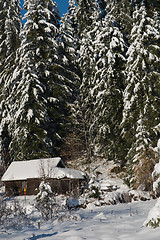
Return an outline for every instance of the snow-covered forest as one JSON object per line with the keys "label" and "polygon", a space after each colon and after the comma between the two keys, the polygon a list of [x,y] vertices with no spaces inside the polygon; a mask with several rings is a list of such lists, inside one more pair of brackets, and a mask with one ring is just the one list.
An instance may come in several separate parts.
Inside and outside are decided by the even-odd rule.
{"label": "snow-covered forest", "polygon": [[151,191],[153,180],[151,176],[155,166],[159,160],[157,144],[160,137],[160,1],[143,0],[69,0],[69,10],[61,19],[56,2],[49,0],[24,0],[25,22],[23,26],[19,0],[0,0],[0,121],[1,175],[10,163],[17,160],[27,160],[45,157],[61,156],[65,160],[71,160],[78,161],[79,157],[85,156],[86,163],[91,163],[101,157],[119,164],[126,172],[124,178],[126,183],[135,189]]}

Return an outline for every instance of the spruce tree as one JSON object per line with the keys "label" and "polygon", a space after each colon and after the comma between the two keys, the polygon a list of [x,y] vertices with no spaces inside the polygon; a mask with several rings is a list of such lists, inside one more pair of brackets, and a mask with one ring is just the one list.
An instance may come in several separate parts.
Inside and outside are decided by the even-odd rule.
{"label": "spruce tree", "polygon": [[132,27],[132,20],[133,6],[133,2],[135,1],[125,0],[120,0],[113,1],[111,0],[108,8],[109,13],[115,17],[116,23],[117,26],[123,35],[126,43],[128,44],[128,40],[130,36],[130,32]]}
{"label": "spruce tree", "polygon": [[101,27],[97,33],[96,45],[97,53],[96,51],[98,57],[96,63],[97,68],[96,72],[95,77],[94,89],[96,89],[95,93],[93,93],[95,97],[94,112],[94,122],[95,142],[100,152],[110,160],[119,161],[123,164],[123,152],[122,148],[123,142],[120,135],[120,125],[122,118],[123,100],[124,78],[125,56],[126,46],[123,35],[118,28],[114,23],[112,15],[108,14],[102,22],[103,23]]}
{"label": "spruce tree", "polygon": [[78,9],[75,2],[75,0],[69,0],[69,5],[67,13],[61,18],[61,22],[60,31],[61,38],[64,45],[65,51],[67,55],[68,60],[69,60],[76,65],[77,55],[77,51],[79,48],[78,28],[77,13],[77,11]]}
{"label": "spruce tree", "polygon": [[20,44],[20,37],[19,35],[21,27],[21,16],[19,4],[19,0],[2,0],[0,3],[0,123],[1,153],[1,157],[3,165],[7,166],[9,164],[10,160],[9,152],[8,148],[11,140],[11,137],[8,131],[8,127],[10,120],[10,105],[8,100],[12,87],[11,81],[12,75],[16,66],[16,52]]}
{"label": "spruce tree", "polygon": [[59,49],[57,40],[59,29],[59,12],[55,3],[51,0],[37,1],[26,0],[24,3],[24,9],[28,10],[25,16],[26,20],[27,20],[21,33],[22,38],[22,42],[18,52],[19,60],[18,66],[14,73],[12,82],[16,85],[16,95],[13,91],[10,99],[13,103],[12,116],[14,119],[10,125],[10,130],[12,133],[12,141],[10,145],[10,148],[12,160],[23,160],[44,157],[54,156],[57,152],[65,130],[65,125],[68,112],[68,107],[66,101],[66,96],[68,96],[68,89],[66,86],[65,81],[59,73]]}
{"label": "spruce tree", "polygon": [[87,152],[87,157],[89,161],[91,160],[93,143],[91,133],[91,128],[93,120],[93,100],[92,95],[93,83],[93,79],[95,72],[95,62],[94,45],[95,37],[97,29],[97,22],[100,12],[98,5],[96,1],[89,1],[91,0],[83,1],[78,1],[78,10],[77,14],[78,24],[78,30],[80,42],[79,59],[79,63],[80,69],[82,73],[78,103],[78,111],[77,118],[81,127],[81,130],[85,140],[85,144]]}
{"label": "spruce tree", "polygon": [[[160,51],[159,38],[159,31],[156,26],[157,26],[156,22],[154,19],[154,14],[150,15],[150,10],[145,3],[141,3],[140,5],[136,5],[133,15],[134,24],[131,32],[130,45],[127,52],[128,60],[127,59],[126,76],[127,76],[126,83],[126,87],[124,93],[124,106],[122,126],[123,126],[123,136],[126,141],[126,150],[127,154],[126,159],[128,162],[128,169],[132,169],[131,170],[128,177],[130,184],[132,181],[134,172],[134,167],[137,163],[139,154],[141,154],[142,147],[143,145],[143,151],[155,147],[158,139],[158,132],[154,132],[154,127],[159,123],[160,115],[159,116],[160,108],[159,110],[160,102],[160,93],[159,91],[160,87],[159,82],[160,78],[159,67],[159,55]],[[140,121],[143,127],[139,128],[138,125]],[[143,131],[143,133],[137,133],[137,129]],[[139,139],[143,134],[143,138]]]}
{"label": "spruce tree", "polygon": [[[82,83],[80,87],[80,98],[81,114],[85,123],[84,126],[84,130],[87,141],[86,145],[89,147],[89,155],[92,155],[94,151],[102,154],[110,159],[117,161],[120,159],[122,164],[124,156],[123,157],[122,148],[123,143],[120,135],[120,125],[122,118],[122,113],[123,101],[122,94],[124,86],[124,75],[123,73],[124,69],[126,45],[123,34],[121,32],[114,16],[110,13],[106,15],[105,19],[103,19],[105,15],[100,12],[96,2],[92,2],[92,6],[90,1],[79,1],[79,30],[81,39],[80,54],[80,63],[82,74]],[[108,6],[104,4],[103,9]]]}
{"label": "spruce tree", "polygon": [[[79,57],[79,49],[80,45],[78,31],[78,23],[77,14],[78,8],[76,2],[73,0],[69,0],[69,5],[67,13],[61,18],[60,33],[60,40],[61,60],[61,64],[65,70],[63,71],[67,76],[70,81],[70,86],[72,90],[72,94],[70,99],[69,102],[71,109],[71,116],[70,120],[71,126],[65,139],[64,138],[64,143],[62,147],[61,146],[63,156],[65,152],[66,155],[72,155],[72,151],[71,148],[74,148],[74,152],[76,153],[78,146],[76,146],[81,138],[79,123],[78,121],[77,123],[77,100],[79,96],[79,89],[81,82],[81,73],[78,61]],[[70,144],[71,142],[75,144]]]}
{"label": "spruce tree", "polygon": [[61,74],[65,76],[71,91],[71,97],[69,101],[72,104],[77,97],[77,93],[79,88],[80,82],[80,75],[81,75],[77,60],[78,58],[79,43],[78,30],[77,15],[76,17],[77,11],[77,7],[74,0],[70,0],[69,3],[68,12],[61,18],[60,33],[59,41],[60,51],[60,61],[61,67],[63,70]]}

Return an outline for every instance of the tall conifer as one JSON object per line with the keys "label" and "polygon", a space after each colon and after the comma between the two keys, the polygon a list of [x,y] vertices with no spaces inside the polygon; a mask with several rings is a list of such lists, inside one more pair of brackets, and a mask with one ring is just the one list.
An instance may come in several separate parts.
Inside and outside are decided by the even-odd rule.
{"label": "tall conifer", "polygon": [[12,93],[11,99],[14,103],[14,106],[12,110],[12,117],[14,114],[14,120],[10,125],[10,130],[12,133],[12,141],[10,145],[10,149],[13,161],[16,159],[21,160],[52,156],[58,152],[58,148],[62,138],[65,126],[65,117],[68,113],[66,101],[65,101],[68,89],[67,88],[64,80],[59,74],[59,49],[57,40],[59,28],[59,12],[55,3],[52,0],[36,1],[25,0],[24,7],[27,11],[25,15],[26,21],[21,35],[23,40],[18,52],[19,56],[19,65],[15,71],[12,81],[16,84],[16,94]]}
{"label": "tall conifer", "polygon": [[126,43],[125,43],[123,35],[115,24],[115,21],[112,15],[108,14],[103,21],[101,27],[97,32],[96,47],[97,51],[96,52],[98,57],[96,62],[97,70],[96,69],[94,88],[96,91],[94,94],[95,98],[94,113],[95,137],[98,147],[103,154],[110,159],[116,161],[120,160],[122,164],[124,158],[123,154],[122,147],[123,142],[120,136],[120,125],[122,117],[123,102],[123,98],[122,96],[124,87],[124,83],[125,75],[124,77],[125,59]]}
{"label": "tall conifer", "polygon": [[16,52],[20,44],[20,37],[19,35],[21,27],[21,16],[19,4],[19,0],[2,0],[0,3],[0,123],[1,153],[1,157],[4,165],[8,164],[10,160],[9,152],[8,148],[11,140],[11,136],[10,136],[8,131],[8,127],[10,120],[10,109],[11,107],[8,100],[12,87],[11,80],[14,70],[16,67]]}
{"label": "tall conifer", "polygon": [[97,29],[97,22],[100,12],[97,2],[88,0],[84,1],[80,0],[76,2],[78,2],[78,10],[77,14],[78,24],[78,28],[80,41],[79,60],[79,64],[82,75],[79,98],[78,101],[79,110],[78,111],[78,119],[81,119],[81,131],[83,128],[83,133],[85,140],[87,151],[88,159],[91,160],[92,151],[93,143],[92,145],[91,127],[93,119],[93,105],[92,90],[94,85],[93,81],[93,77],[95,73],[95,62],[94,45],[95,37]]}
{"label": "tall conifer", "polygon": [[[127,59],[126,76],[127,76],[126,83],[126,87],[124,93],[124,104],[123,119],[122,123],[123,127],[123,135],[126,140],[126,149],[128,152],[126,159],[128,160],[128,164],[131,164],[130,169],[134,170],[134,164],[136,164],[136,157],[140,153],[143,145],[143,150],[149,148],[155,147],[158,139],[157,140],[158,135],[154,130],[154,126],[156,126],[160,119],[159,110],[160,102],[160,94],[159,90],[160,88],[159,55],[160,51],[159,38],[159,32],[156,27],[156,23],[153,16],[151,19],[150,10],[145,3],[135,6],[135,10],[133,14],[133,18],[134,22],[133,27],[131,32],[130,45],[127,52],[128,60]],[[143,129],[143,139],[140,142],[140,137],[142,134],[138,133],[137,134],[137,130]],[[140,121],[143,128],[137,127]],[[134,177],[130,175],[130,181]]]}

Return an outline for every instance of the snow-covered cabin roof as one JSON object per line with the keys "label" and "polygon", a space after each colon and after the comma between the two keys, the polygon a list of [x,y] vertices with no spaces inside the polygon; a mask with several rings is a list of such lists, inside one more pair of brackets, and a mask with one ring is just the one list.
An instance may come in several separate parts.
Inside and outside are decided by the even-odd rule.
{"label": "snow-covered cabin roof", "polygon": [[55,158],[39,159],[24,161],[16,161],[12,162],[2,177],[1,181],[5,182],[6,181],[20,180],[24,180],[36,178],[41,178],[43,177],[60,179],[62,178],[83,179],[85,174],[81,171],[73,169],[67,168],[66,168],[61,159],[62,158],[57,157]]}

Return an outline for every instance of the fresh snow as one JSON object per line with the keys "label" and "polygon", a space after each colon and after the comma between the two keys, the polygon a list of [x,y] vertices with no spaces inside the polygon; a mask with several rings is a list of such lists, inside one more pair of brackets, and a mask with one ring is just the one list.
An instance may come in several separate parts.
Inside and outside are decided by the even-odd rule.
{"label": "fresh snow", "polygon": [[159,192],[160,177],[160,138],[157,143],[157,147],[155,149],[157,152],[159,156],[159,163],[158,163],[154,166],[154,170],[152,174],[152,177],[154,181],[153,184],[153,189],[156,193],[157,191]]}
{"label": "fresh snow", "polygon": [[63,167],[65,168],[57,167],[58,164],[61,160],[61,158],[57,157],[56,158],[38,159],[26,161],[13,161],[7,170],[2,177],[2,181],[21,180],[25,180],[31,178],[39,178],[43,176],[44,175],[53,178],[58,178],[58,179],[67,177],[68,178],[75,178],[84,179],[85,174],[81,171],[69,168]]}
{"label": "fresh snow", "polygon": [[30,109],[29,108],[27,116],[28,122],[29,122],[34,115],[33,111],[34,110]]}
{"label": "fresh snow", "polygon": [[157,224],[155,225],[160,226],[160,197],[157,201],[157,202],[154,207],[150,210],[147,218],[145,222],[144,221],[144,226],[147,226],[152,227],[152,224]]}
{"label": "fresh snow", "polygon": [[[18,230],[14,228],[6,228],[2,225],[0,225],[0,240],[53,240],[99,240],[159,240],[160,228],[154,229],[145,226],[146,221],[152,216],[152,210],[159,214],[155,208],[157,200],[143,201],[133,201],[130,203],[119,203],[115,205],[110,204],[116,196],[120,197],[120,194],[128,192],[137,199],[140,199],[140,193],[145,197],[145,193],[143,192],[132,191],[123,183],[122,179],[118,178],[115,174],[110,172],[115,165],[111,162],[103,160],[99,161],[99,165],[92,163],[90,165],[90,169],[92,172],[92,180],[90,181],[90,185],[96,184],[95,185],[103,190],[106,198],[103,202],[97,199],[88,198],[85,193],[79,199],[68,197],[67,199],[61,196],[56,196],[56,202],[62,206],[66,206],[66,202],[70,210],[59,210],[57,219],[46,221],[42,220],[40,213],[34,206],[35,204],[35,196],[20,196],[15,198],[26,211],[27,216],[32,220],[30,225],[25,225]],[[85,209],[82,208],[78,209],[72,209],[72,207],[79,205],[83,206],[87,201],[88,203]],[[8,204],[12,204],[10,198],[8,198]],[[111,192],[104,192],[110,187]],[[150,199],[150,197],[146,195],[146,199]],[[99,176],[96,176],[98,172]],[[48,186],[44,187],[48,189]]]}
{"label": "fresh snow", "polygon": [[[61,239],[70,240],[118,240],[159,240],[160,232],[160,228],[154,229],[144,227],[144,223],[147,217],[149,211],[155,204],[156,200],[150,200],[152,201],[141,202],[141,201],[124,204],[113,205],[101,207],[97,207],[93,206],[86,209],[74,210],[71,211],[70,219],[65,219],[61,221],[45,222],[40,222],[38,215],[34,215],[34,222],[33,226],[25,227],[19,231],[12,229],[4,230],[2,226],[0,228],[0,240],[10,240],[8,239],[16,240],[63,240]],[[23,197],[19,197],[20,201],[26,208],[28,215],[33,216],[34,212],[33,207],[30,203],[33,197],[27,196],[27,200]]]}

